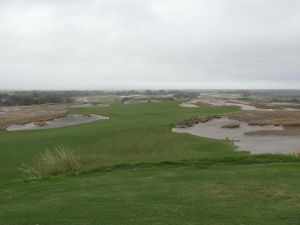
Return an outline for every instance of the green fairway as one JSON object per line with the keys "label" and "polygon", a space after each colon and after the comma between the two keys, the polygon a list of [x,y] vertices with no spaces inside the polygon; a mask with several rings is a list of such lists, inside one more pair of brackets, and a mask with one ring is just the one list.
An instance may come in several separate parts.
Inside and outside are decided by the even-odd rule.
{"label": "green fairway", "polygon": [[150,161],[181,160],[183,159],[221,157],[236,154],[232,145],[219,141],[204,139],[185,134],[176,134],[171,132],[172,124],[177,121],[196,114],[205,116],[206,115],[217,114],[229,112],[235,109],[228,107],[220,107],[195,109],[187,108],[180,108],[177,102],[168,101],[163,103],[156,103],[136,105],[125,105],[118,103],[107,108],[79,109],[74,111],[74,113],[91,113],[109,116],[110,120],[96,122],[63,128],[42,130],[11,132],[1,133],[0,138],[0,180],[7,180],[16,178],[21,174],[18,170],[22,163],[28,163],[40,153],[53,146],[62,144],[73,149],[79,153],[83,161],[83,169],[98,168],[103,166],[124,163],[132,163]]}
{"label": "green fairway", "polygon": [[[217,107],[183,108],[178,106],[179,102],[173,101],[135,105],[124,105],[112,99],[108,99],[113,105],[107,108],[74,109],[74,113],[86,114],[91,113],[109,116],[109,120],[56,129],[0,133],[0,225],[29,225],[34,224],[45,225],[92,225],[96,224],[111,225],[160,225],[176,224],[231,225],[268,225],[279,224],[298,225],[300,220],[300,166],[299,159],[290,156],[270,155],[252,156],[245,152],[238,152],[233,145],[228,142],[202,138],[186,134],[171,133],[172,123],[196,115],[208,115],[228,113],[238,109],[230,107]],[[83,165],[79,175],[69,175],[27,180],[18,169],[22,163],[28,164],[45,149],[61,144],[73,149],[80,155]]]}

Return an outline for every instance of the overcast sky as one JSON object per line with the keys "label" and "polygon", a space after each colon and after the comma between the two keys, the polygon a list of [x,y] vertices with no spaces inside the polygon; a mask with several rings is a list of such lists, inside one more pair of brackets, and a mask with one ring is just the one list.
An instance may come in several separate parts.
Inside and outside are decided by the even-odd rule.
{"label": "overcast sky", "polygon": [[74,89],[165,88],[300,88],[300,0],[294,0],[104,0],[0,0],[0,89]]}

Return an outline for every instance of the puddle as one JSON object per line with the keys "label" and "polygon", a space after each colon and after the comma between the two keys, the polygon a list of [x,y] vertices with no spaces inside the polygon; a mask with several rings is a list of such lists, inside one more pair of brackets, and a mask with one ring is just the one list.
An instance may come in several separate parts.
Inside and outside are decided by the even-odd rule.
{"label": "puddle", "polygon": [[[173,128],[172,131],[178,133],[187,133],[198,136],[215,139],[221,139],[223,140],[228,139],[234,141],[234,144],[241,150],[248,151],[255,154],[262,153],[291,153],[300,152],[300,136],[253,136],[245,135],[244,133],[252,131],[265,130],[283,130],[283,128],[279,126],[274,126],[270,125],[264,126],[250,126],[246,123],[237,121],[235,120],[231,120],[225,117],[218,119],[214,119],[208,122],[204,123],[200,123],[188,128]],[[237,122],[241,125],[239,126],[241,127],[232,129],[226,128],[221,127],[229,123],[235,123]]]}
{"label": "puddle", "polygon": [[80,124],[87,123],[99,120],[109,119],[108,117],[97,115],[92,114],[90,115],[76,115],[70,114],[65,117],[61,118],[59,118],[49,121],[46,122],[45,125],[38,125],[34,123],[30,123],[22,125],[18,124],[13,124],[7,127],[6,130],[9,131],[27,130],[42,129],[56,128],[74,125]]}

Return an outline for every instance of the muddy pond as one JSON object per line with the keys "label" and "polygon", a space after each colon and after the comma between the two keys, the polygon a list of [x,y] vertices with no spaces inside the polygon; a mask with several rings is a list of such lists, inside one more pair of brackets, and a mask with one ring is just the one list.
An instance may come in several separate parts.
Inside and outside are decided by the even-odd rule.
{"label": "muddy pond", "polygon": [[76,115],[70,114],[64,117],[55,119],[50,121],[46,121],[44,125],[39,125],[34,123],[20,124],[12,124],[7,127],[6,130],[9,131],[27,130],[42,129],[56,128],[68,126],[75,125],[92,122],[100,120],[109,119],[109,118],[104,116],[92,114],[88,115]]}
{"label": "muddy pond", "polygon": [[[275,135],[263,136],[254,136],[246,135],[245,133],[254,131],[265,130],[283,130],[283,127],[279,126],[274,126],[270,125],[264,126],[250,126],[246,123],[234,120],[231,120],[226,117],[223,117],[218,119],[214,119],[205,123],[200,123],[188,128],[173,128],[172,131],[178,133],[188,133],[194,135],[208,138],[226,140],[232,140],[239,150],[249,151],[254,154],[263,153],[284,153],[288,154],[291,153],[300,152],[300,136],[279,136]],[[239,123],[240,127],[232,129],[228,128],[223,128],[223,126],[230,123]]]}

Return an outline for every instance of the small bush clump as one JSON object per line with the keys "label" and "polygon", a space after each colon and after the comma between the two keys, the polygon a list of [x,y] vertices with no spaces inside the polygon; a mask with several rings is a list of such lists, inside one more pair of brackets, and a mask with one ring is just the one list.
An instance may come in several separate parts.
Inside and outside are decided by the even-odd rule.
{"label": "small bush clump", "polygon": [[62,145],[56,147],[51,151],[47,150],[47,151],[39,155],[38,159],[33,160],[32,164],[28,165],[23,165],[22,169],[23,173],[30,177],[39,177],[64,174],[79,171],[81,165],[80,158],[73,152],[67,149]]}

